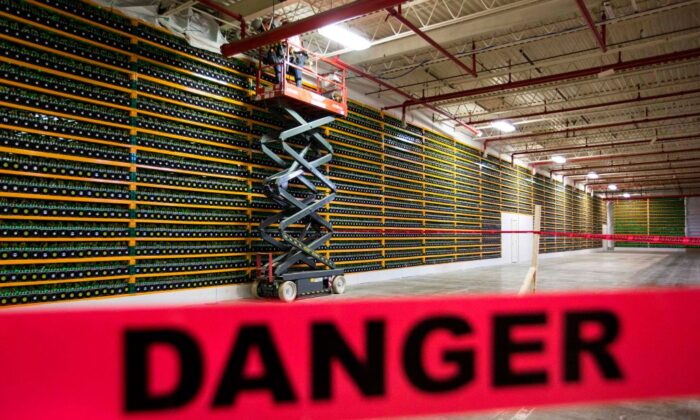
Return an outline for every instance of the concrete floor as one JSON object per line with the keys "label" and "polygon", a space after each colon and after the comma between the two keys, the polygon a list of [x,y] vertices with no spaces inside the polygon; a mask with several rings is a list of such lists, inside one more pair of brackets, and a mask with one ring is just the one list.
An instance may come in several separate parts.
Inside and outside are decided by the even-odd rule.
{"label": "concrete floor", "polygon": [[[700,252],[630,251],[618,250],[614,252],[597,252],[570,256],[540,259],[538,279],[538,291],[552,291],[590,289],[605,289],[689,285],[700,285]],[[349,286],[344,295],[328,296],[337,299],[360,298],[373,296],[424,295],[471,293],[513,293],[517,292],[528,270],[529,263],[519,263],[477,268],[431,275],[408,277],[390,281],[367,283]]]}
{"label": "concrete floor", "polygon": [[[612,253],[604,252],[541,259],[537,290],[546,291],[629,288],[667,286],[700,285],[700,252],[630,251],[620,249]],[[530,263],[520,263],[478,268],[441,274],[402,278],[397,280],[353,285],[347,288],[345,294],[327,296],[331,299],[351,299],[375,296],[428,295],[468,293],[517,293]],[[432,416],[425,419],[466,420],[503,420],[507,419],[526,420],[641,419],[700,419],[700,400],[670,400],[665,401],[551,409],[536,409],[524,407],[517,411],[504,410],[473,415]]]}

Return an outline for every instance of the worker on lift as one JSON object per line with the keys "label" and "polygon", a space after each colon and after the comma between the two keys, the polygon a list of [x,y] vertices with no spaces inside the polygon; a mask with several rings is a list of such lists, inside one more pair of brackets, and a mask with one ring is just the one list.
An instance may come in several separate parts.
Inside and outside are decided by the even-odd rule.
{"label": "worker on lift", "polygon": [[[308,55],[303,48],[303,44],[299,35],[294,35],[286,40],[289,50],[290,55],[289,59],[290,63],[298,67],[289,66],[288,72],[294,76],[295,82],[297,87],[302,87],[303,77],[303,73],[302,68],[305,66]],[[283,20],[282,25],[288,24],[289,20]]]}
{"label": "worker on lift", "polygon": [[[280,76],[282,73],[282,67],[284,64],[284,52],[282,43],[277,42],[268,46],[267,50],[262,53],[262,62],[267,65],[272,65],[274,69],[276,79],[275,84],[280,84],[281,82]],[[260,34],[272,29],[279,27],[281,23],[276,17],[263,19],[259,18],[254,19],[251,23],[251,29]]]}
{"label": "worker on lift", "polygon": [[[290,55],[288,58],[289,62],[295,66],[288,66],[286,73],[294,76],[295,82],[297,87],[302,87],[303,77],[303,73],[302,68],[305,66],[308,55],[303,49],[303,45],[299,35],[296,35],[281,42],[277,42],[269,46],[263,57],[263,63],[269,65],[273,66],[275,73],[275,84],[279,85],[282,81],[281,77],[284,73],[285,59],[285,53],[288,46]],[[251,22],[252,29],[260,33],[270,30],[289,23],[287,19],[280,21],[275,18],[263,20],[258,18]]]}

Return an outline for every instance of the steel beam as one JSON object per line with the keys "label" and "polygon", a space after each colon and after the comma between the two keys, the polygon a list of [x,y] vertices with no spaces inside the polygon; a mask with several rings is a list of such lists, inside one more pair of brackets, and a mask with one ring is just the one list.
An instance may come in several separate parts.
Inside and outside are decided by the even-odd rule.
{"label": "steel beam", "polygon": [[695,58],[700,56],[700,47],[687,50],[627,61],[621,61],[613,64],[591,67],[562,73],[515,81],[471,89],[408,100],[401,104],[387,106],[382,109],[391,109],[407,107],[448,100],[474,96],[489,93],[497,92],[558,82],[574,79],[595,76],[604,71],[608,70],[621,71],[641,67],[682,60]]}
{"label": "steel beam", "polygon": [[653,178],[649,178],[647,177],[643,178],[639,176],[635,177],[627,177],[627,180],[613,181],[605,181],[585,182],[581,184],[587,187],[606,186],[612,183],[619,185],[623,185],[633,183],[658,182],[670,182],[677,181],[696,180],[700,180],[700,172],[697,171],[679,175],[683,176],[690,175],[692,176],[689,178],[679,178],[678,175],[666,175]]}
{"label": "steel beam", "polygon": [[472,69],[462,62],[456,57],[435,41],[406,18],[401,12],[400,5],[399,9],[391,8],[386,9],[388,13],[407,27],[446,57],[453,62],[466,73],[471,75],[477,78],[476,67]]}
{"label": "steel beam", "polygon": [[[583,162],[601,160],[612,160],[624,158],[628,158],[674,154],[679,153],[687,153],[700,152],[700,148],[690,148],[692,149],[687,149],[663,151],[629,154],[609,155],[602,155],[576,158],[568,160],[567,163],[575,164],[579,162]],[[549,165],[556,162],[548,161],[543,161],[539,162],[535,162],[530,164],[531,167],[535,167]]]}
{"label": "steel beam", "polygon": [[319,28],[355,17],[364,15],[402,3],[405,0],[357,0],[357,1],[322,12],[311,16],[279,27],[254,36],[248,37],[244,39],[223,45],[221,49],[223,55],[229,57],[247,51],[252,50],[298,35],[315,30]]}
{"label": "steel beam", "polygon": [[608,201],[613,201],[636,200],[648,199],[663,198],[680,198],[695,197],[699,197],[700,194],[687,194],[665,195],[651,195],[637,196],[633,196],[629,198],[625,198],[620,196],[615,197],[603,198],[603,200]]}
{"label": "steel beam", "polygon": [[[357,67],[344,62],[336,57],[332,59],[334,63],[364,78],[387,88],[405,98],[412,98],[409,94],[382,80],[372,75]],[[478,131],[471,126],[432,105],[428,104],[426,107],[439,114],[453,121],[458,125],[468,130],[473,135],[478,134]]]}
{"label": "steel beam", "polygon": [[597,30],[596,25],[588,9],[583,0],[575,0],[576,3],[588,27],[593,34],[598,45],[603,53],[607,52],[607,48],[605,40],[602,34]]}
{"label": "steel beam", "polygon": [[594,125],[584,126],[577,128],[573,128],[536,133],[532,133],[510,136],[506,136],[490,138],[484,141],[484,150],[490,143],[497,142],[507,141],[525,138],[531,138],[547,136],[554,134],[571,134],[582,131],[596,130],[596,129],[617,127],[629,125],[633,125],[652,122],[657,122],[678,119],[695,117],[700,116],[700,113],[690,113],[688,114],[684,114],[642,119],[618,122]]}
{"label": "steel beam", "polygon": [[[547,149],[541,149],[511,153],[511,161],[517,156],[536,154],[563,152],[583,150],[623,147],[633,145],[652,145],[652,139],[646,139],[642,140],[636,140],[632,141],[589,144],[582,146],[575,146]],[[699,133],[688,136],[682,136],[657,138],[655,142],[656,143],[679,141],[700,139],[700,133]]]}
{"label": "steel beam", "polygon": [[700,157],[696,158],[692,158],[678,159],[672,160],[668,159],[646,162],[640,162],[620,164],[615,165],[615,164],[602,165],[582,167],[580,168],[564,168],[548,171],[552,174],[558,174],[563,172],[576,171],[588,171],[598,169],[606,169],[622,167],[629,168],[631,165],[636,167],[649,165],[672,164],[683,162],[700,162]]}
{"label": "steel beam", "polygon": [[[545,110],[540,112],[535,112],[514,116],[488,119],[476,121],[470,121],[469,123],[473,125],[480,124],[487,124],[499,120],[505,119],[512,120],[516,120],[524,118],[535,117],[573,112],[618,105],[656,100],[699,93],[700,93],[700,89],[692,89],[685,91],[654,95],[643,97],[638,94],[638,96],[632,99],[618,100],[604,103],[552,110],[547,110],[545,104]],[[618,93],[618,95],[624,95],[626,92]]]}
{"label": "steel beam", "polygon": [[593,180],[586,178],[574,180],[574,185],[594,185],[600,183],[621,183],[636,180],[642,181],[649,180],[669,180],[680,179],[677,177],[691,176],[700,175],[700,167],[696,167],[687,172],[653,173],[649,172],[638,174],[631,174],[615,176],[603,176],[598,178],[596,183]]}
{"label": "steel beam", "polygon": [[[700,183],[700,178],[695,177],[684,180],[678,179],[669,180],[653,181],[641,181],[619,182],[614,183],[619,186],[625,186],[625,185],[633,187],[654,186],[665,185],[672,186],[681,185],[696,184]],[[602,184],[583,184],[590,190],[596,191],[603,190],[607,190],[607,185],[610,183],[606,183]]]}
{"label": "steel beam", "polygon": [[[679,174],[680,176],[686,172],[674,172],[681,170],[690,170],[695,171],[700,170],[700,165],[692,165],[690,166],[671,167],[661,168],[652,168],[644,169],[626,170],[615,172],[596,172],[599,178],[597,179],[613,179],[626,178],[634,176],[662,176]],[[586,171],[585,173],[577,174],[569,174],[565,176],[570,179],[582,177],[584,179],[575,179],[574,184],[586,181],[587,173],[591,171]],[[640,172],[644,174],[638,175],[634,175]]]}
{"label": "steel beam", "polygon": [[[642,193],[650,191],[658,191],[677,190],[681,190],[685,189],[696,190],[700,189],[700,185],[694,184],[689,184],[685,186],[666,186],[656,187],[644,188],[633,190],[628,190],[624,192],[634,193],[638,192]],[[700,191],[693,191],[694,194]]]}

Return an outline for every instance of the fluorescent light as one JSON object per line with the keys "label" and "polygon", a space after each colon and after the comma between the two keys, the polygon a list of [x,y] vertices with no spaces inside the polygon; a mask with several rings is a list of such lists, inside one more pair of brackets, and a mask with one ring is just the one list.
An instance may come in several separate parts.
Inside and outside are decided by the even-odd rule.
{"label": "fluorescent light", "polygon": [[369,40],[353,32],[338,24],[332,24],[327,26],[321,27],[318,31],[321,35],[344,46],[345,47],[356,51],[368,49],[371,45]]}
{"label": "fluorescent light", "polygon": [[623,198],[630,198],[630,194],[628,193],[623,193]]}
{"label": "fluorescent light", "polygon": [[490,126],[500,131],[505,133],[509,133],[513,132],[517,129],[516,128],[511,122],[504,120],[499,120],[491,123]]}
{"label": "fluorescent light", "polygon": [[589,179],[598,179],[599,177],[599,175],[595,172],[591,171],[585,176]]}
{"label": "fluorescent light", "polygon": [[609,184],[608,186],[608,190],[612,191],[616,191],[618,188],[616,184]]}
{"label": "fluorescent light", "polygon": [[551,157],[551,159],[552,161],[558,164],[561,164],[566,163],[567,159],[563,156],[559,155],[555,155]]}

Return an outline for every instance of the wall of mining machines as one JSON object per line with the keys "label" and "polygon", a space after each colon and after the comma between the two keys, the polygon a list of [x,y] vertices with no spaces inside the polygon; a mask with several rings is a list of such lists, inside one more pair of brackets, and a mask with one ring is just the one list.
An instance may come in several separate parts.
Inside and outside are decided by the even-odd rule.
{"label": "wall of mining machines", "polygon": [[[287,126],[288,122],[251,102],[252,71],[250,64],[195,49],[171,34],[77,0],[0,0],[0,171],[3,180],[0,195],[0,305],[10,305],[249,282],[257,254],[273,251],[258,238],[257,225],[276,208],[262,193],[262,179],[276,171],[259,149],[260,135]],[[603,201],[483,153],[427,128],[402,124],[399,120],[352,101],[349,114],[323,129],[337,155],[323,170],[338,184],[338,196],[323,213],[339,231],[323,251],[350,272],[494,258],[500,257],[500,236],[448,232],[437,236],[424,230],[500,230],[500,212],[532,213],[534,204],[543,205],[542,230],[600,233],[606,216]],[[560,237],[542,237],[540,252],[560,252],[601,246],[600,241]]]}
{"label": "wall of mining machines", "polygon": [[[648,198],[636,200],[620,200],[614,202],[614,225],[616,234],[675,236],[681,237],[685,235],[685,198]],[[676,246],[659,244],[624,242],[616,242],[614,246],[619,247],[667,248],[671,247],[684,248],[680,245]]]}

